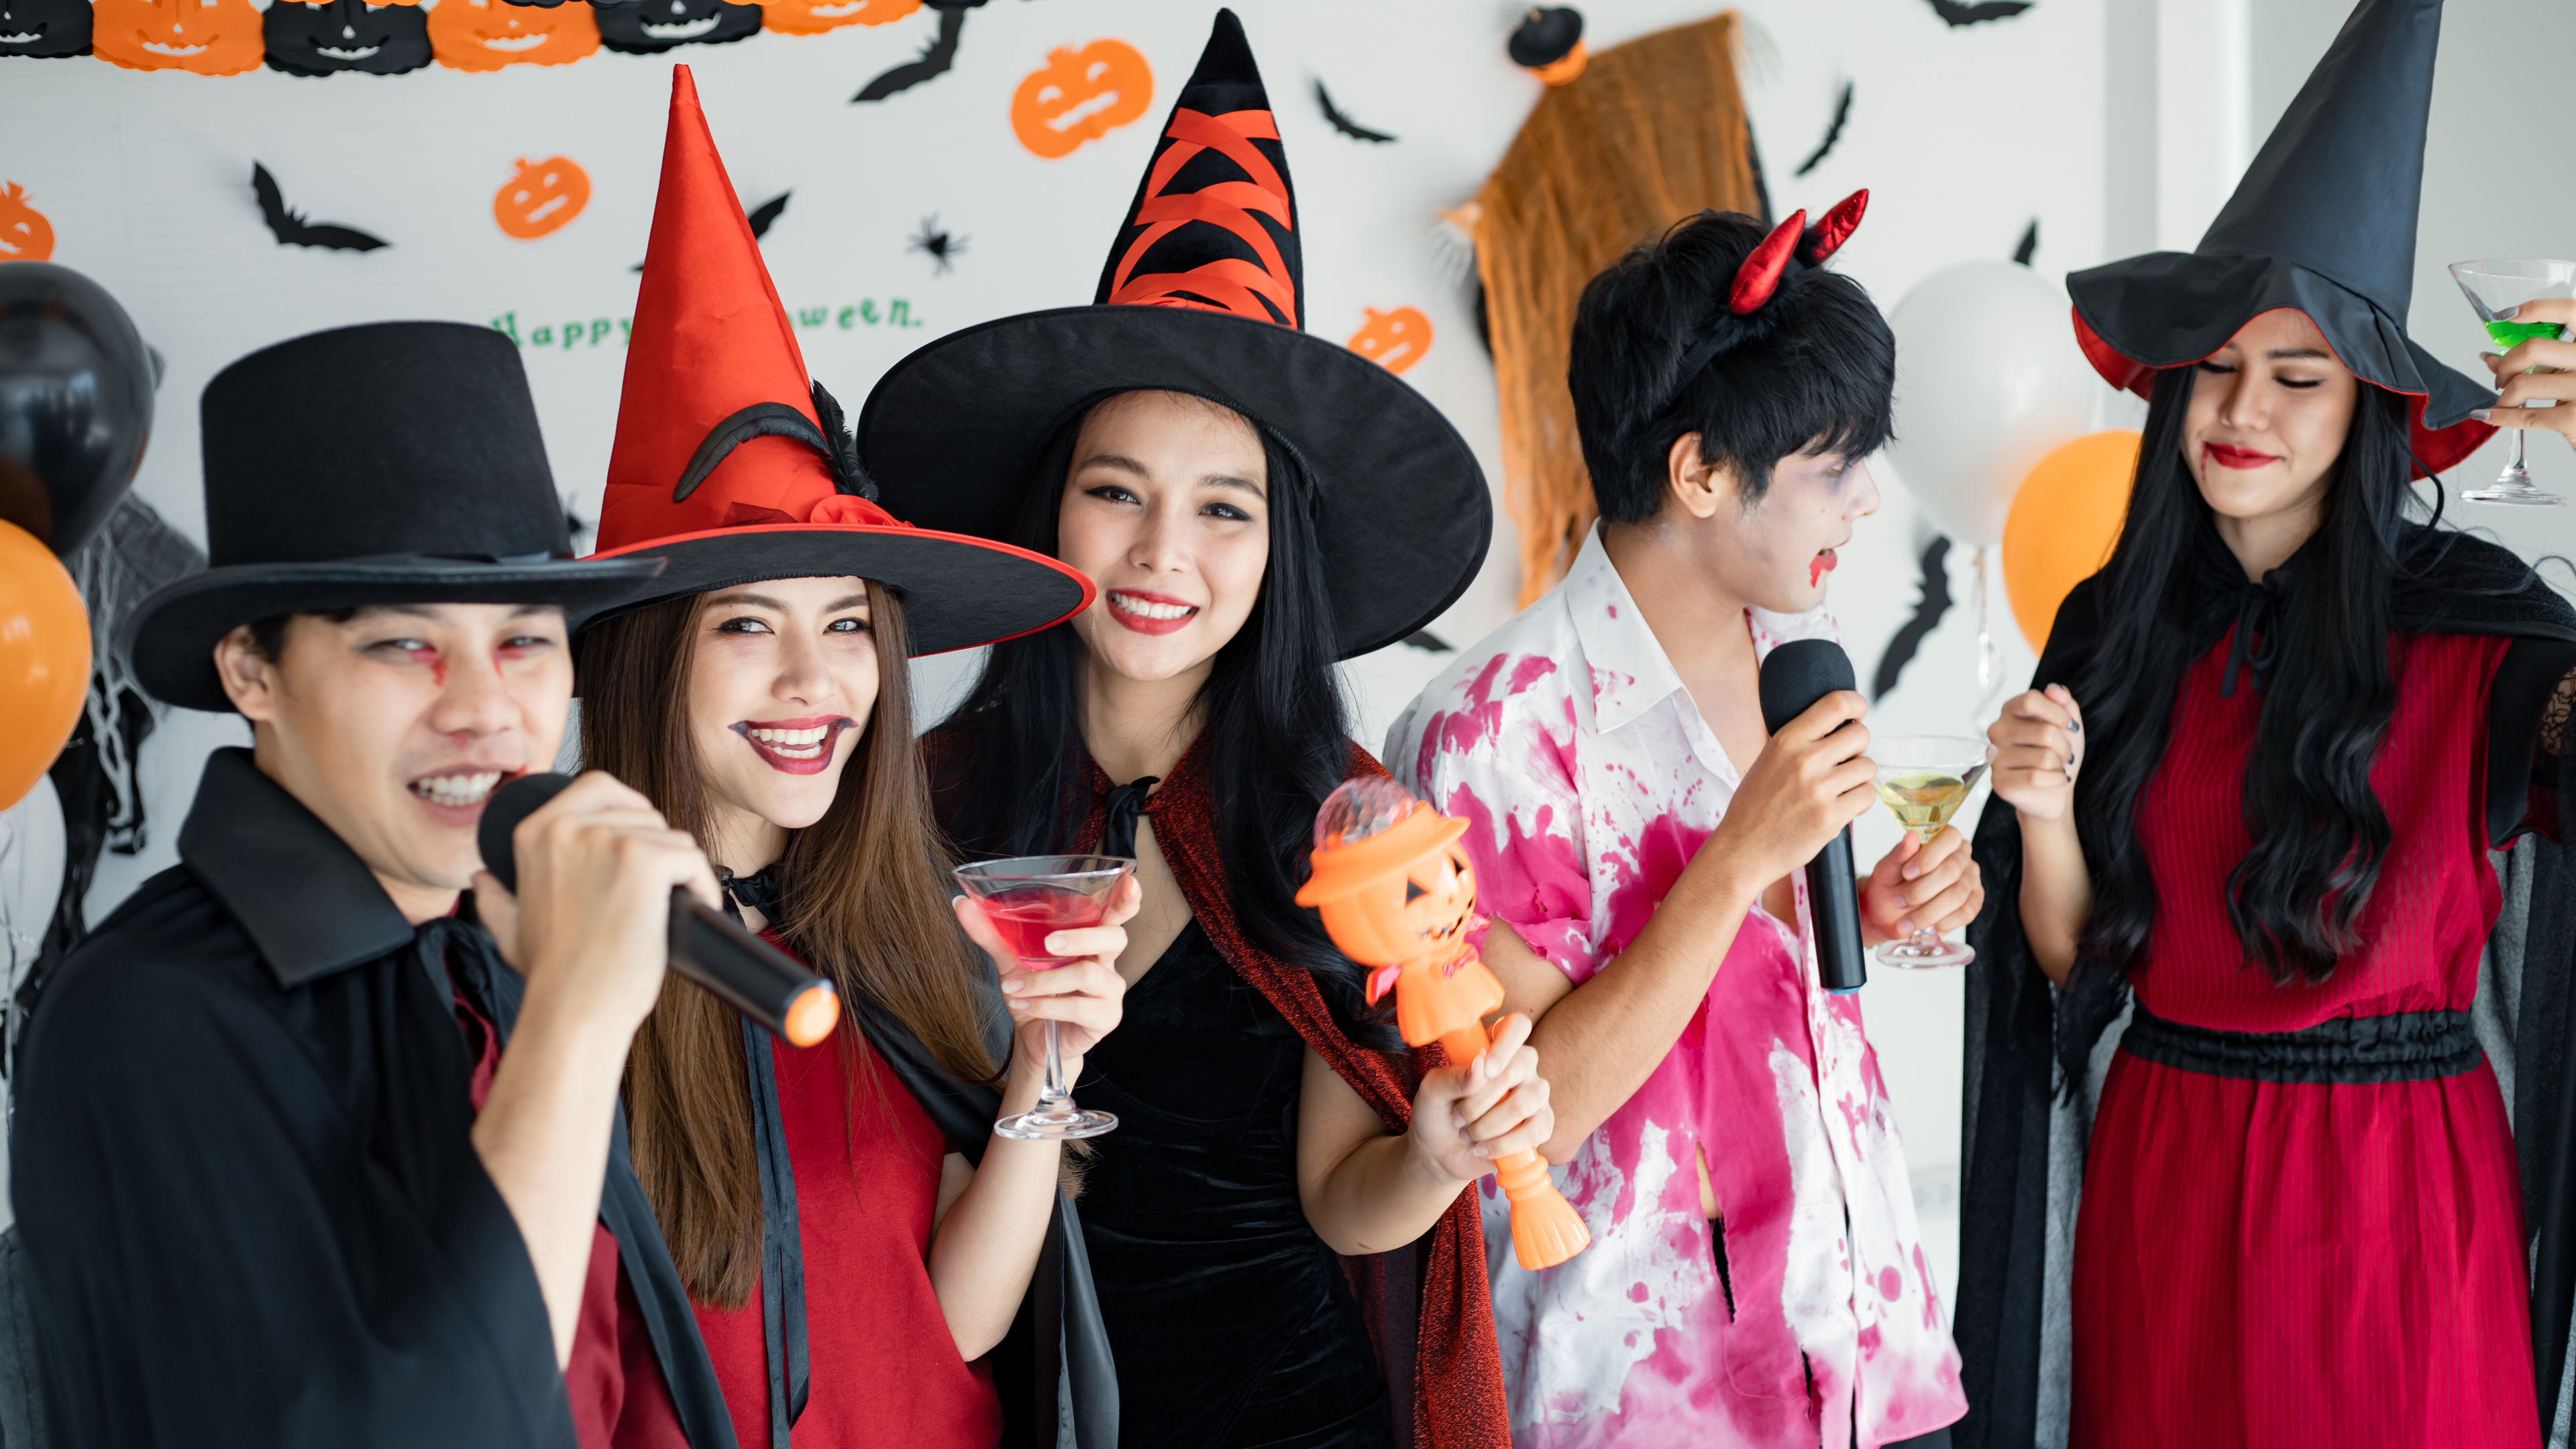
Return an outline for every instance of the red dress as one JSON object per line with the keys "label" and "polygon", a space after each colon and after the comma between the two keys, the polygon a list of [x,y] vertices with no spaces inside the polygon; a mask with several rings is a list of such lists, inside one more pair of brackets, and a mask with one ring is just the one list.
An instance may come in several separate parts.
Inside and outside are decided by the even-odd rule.
{"label": "red dress", "polygon": [[[2486,1063],[2434,1079],[2361,1083],[2255,1081],[2174,1068],[2121,1050],[2110,1069],[2093,1130],[2075,1243],[2071,1443],[2080,1446],[2515,1446],[2538,1444],[2516,1154],[2497,1080]],[[2484,801],[2489,686],[2509,638],[2401,635],[2392,642],[2399,699],[2370,779],[2393,827],[2391,850],[2358,932],[2365,944],[2320,985],[2280,987],[2244,959],[2225,912],[2225,877],[2249,847],[2239,792],[2263,697],[2241,681],[2233,698],[2219,696],[2227,639],[2186,672],[2165,757],[2139,802],[2139,829],[2160,901],[2149,948],[2131,975],[2138,1005],[2167,1022],[2234,1032],[2289,1032],[2337,1019],[2469,1010],[2501,892],[2486,857]]]}
{"label": "red dress", "polygon": [[[810,1381],[807,1407],[792,1428],[795,1449],[991,1449],[1001,1438],[1003,1411],[987,1364],[960,1360],[930,1280],[927,1261],[946,1139],[847,1017],[832,1037],[809,1049],[773,1043],[774,1077],[797,1197],[805,1285]],[[756,1282],[741,1308],[693,1307],[742,1449],[767,1449],[771,1442],[766,1347],[760,1289]]]}

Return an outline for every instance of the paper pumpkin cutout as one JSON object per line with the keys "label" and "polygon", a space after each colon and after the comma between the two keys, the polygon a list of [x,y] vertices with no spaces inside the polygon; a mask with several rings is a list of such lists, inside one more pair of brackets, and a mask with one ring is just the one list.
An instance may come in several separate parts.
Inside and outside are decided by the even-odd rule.
{"label": "paper pumpkin cutout", "polygon": [[1114,129],[1139,119],[1151,104],[1153,85],[1150,67],[1141,52],[1121,41],[1102,38],[1077,50],[1061,47],[1050,52],[1045,65],[1023,78],[1014,92],[1009,113],[1014,133],[1027,150],[1045,159],[1060,159]]}
{"label": "paper pumpkin cutout", "polygon": [[659,53],[690,43],[712,44],[738,41],[761,31],[764,16],[758,4],[729,3],[725,0],[627,0],[594,8],[602,44],[612,51],[633,54]]}
{"label": "paper pumpkin cutout", "polygon": [[0,56],[67,57],[88,54],[92,43],[92,7],[88,0],[0,0]]}
{"label": "paper pumpkin cutout", "polygon": [[429,66],[432,59],[427,14],[412,3],[370,4],[363,0],[329,0],[325,3],[301,3],[297,0],[274,0],[263,19],[267,66],[288,74],[313,77],[348,71],[390,76]]}
{"label": "paper pumpkin cutout", "polygon": [[922,0],[774,0],[761,6],[763,28],[774,32],[793,34],[816,34],[851,25],[881,25],[910,16],[920,9]]}
{"label": "paper pumpkin cutout", "polygon": [[502,0],[444,0],[429,11],[428,31],[435,60],[446,68],[488,73],[515,64],[565,64],[591,55],[600,48],[600,32],[589,4],[565,4],[551,9],[514,5]]}
{"label": "paper pumpkin cutout", "polygon": [[1433,335],[1431,324],[1423,313],[1409,306],[1386,311],[1364,307],[1365,324],[1346,341],[1348,348],[1384,366],[1389,372],[1399,374],[1414,366],[1430,348]]}
{"label": "paper pumpkin cutout", "polygon": [[98,57],[124,68],[147,70],[180,70],[203,75],[232,75],[258,68],[263,57],[262,18],[248,0],[97,0],[93,13],[93,48]]}
{"label": "paper pumpkin cutout", "polygon": [[[493,208],[496,223],[507,236],[530,241],[551,234],[576,218],[587,205],[592,187],[585,171],[568,157],[557,156],[533,163],[521,157],[511,178],[495,194]],[[460,0],[443,0],[441,9]]]}
{"label": "paper pumpkin cutout", "polygon": [[41,261],[49,259],[54,249],[54,232],[49,220],[29,203],[22,187],[16,182],[0,183],[0,261]]}

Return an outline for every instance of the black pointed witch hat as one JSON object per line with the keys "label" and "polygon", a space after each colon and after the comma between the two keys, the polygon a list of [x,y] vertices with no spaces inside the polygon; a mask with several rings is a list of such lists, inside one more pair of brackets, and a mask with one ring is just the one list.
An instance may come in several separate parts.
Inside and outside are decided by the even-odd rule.
{"label": "black pointed witch hat", "polygon": [[2442,0],[2361,0],[2193,253],[2153,252],[2069,275],[2079,342],[2105,380],[2146,395],[2158,369],[2195,363],[2221,349],[2249,320],[2284,307],[2302,312],[2316,324],[2341,362],[2366,382],[2413,398],[2413,447],[2420,465],[2434,472],[2453,466],[2488,439],[2494,429],[2467,416],[2493,402],[2492,390],[2443,365],[2407,335],[2423,157]]}
{"label": "black pointed witch hat", "polygon": [[1303,331],[1302,227],[1276,122],[1239,20],[1221,9],[1196,70],[1179,95],[1102,272],[1093,305],[1010,316],[935,340],[895,365],[874,388],[859,419],[860,448],[889,508],[924,528],[1007,540],[1030,488],[1061,483],[1035,477],[1047,443],[1098,400],[1130,390],[1169,390],[1202,396],[1244,414],[1295,452],[1315,480],[1314,521],[1345,657],[1381,648],[1425,626],[1462,594],[1480,567],[1491,533],[1490,495],[1470,448],[1435,406],[1377,363]]}

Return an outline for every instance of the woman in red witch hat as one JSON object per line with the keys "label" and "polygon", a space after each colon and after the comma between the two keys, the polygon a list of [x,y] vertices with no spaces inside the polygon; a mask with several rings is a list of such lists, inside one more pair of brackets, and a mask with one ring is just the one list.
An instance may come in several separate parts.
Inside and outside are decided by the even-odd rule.
{"label": "woman in red witch hat", "polygon": [[[1092,599],[1081,574],[1026,550],[906,527],[875,503],[830,395],[813,386],[706,126],[688,69],[677,67],[665,156],[601,519],[599,555],[664,557],[655,592],[587,625],[578,647],[584,760],[635,785],[703,842],[743,920],[833,979],[856,1027],[808,1049],[779,1044],[699,991],[667,991],[637,1037],[626,1085],[633,1157],[690,1297],[742,1445],[989,1447],[1017,1420],[1024,1439],[1052,1444],[1068,1418],[1083,1449],[1115,1449],[1116,1395],[1083,1276],[1080,1225],[1058,1189],[1059,1146],[993,1138],[995,1116],[1034,1104],[1037,1022],[1056,1021],[1074,1058],[1117,1023],[1122,986],[1113,968],[1135,887],[1101,926],[1053,938],[1075,964],[1038,974],[1019,971],[979,913],[955,914],[912,733],[906,657],[977,645],[1053,624]],[[1038,1305],[1014,1347],[1003,1344],[1026,1297]],[[996,981],[967,938],[1013,968]]]}
{"label": "woman in red witch hat", "polygon": [[2152,398],[2125,523],[2109,562],[2060,608],[2034,681],[1992,728],[1994,795],[1975,846],[1994,891],[1973,938],[1963,1267],[1956,1325],[1973,1413],[1959,1438],[1984,1445],[2536,1445],[2547,1437],[2564,1369],[2576,1259],[2568,982],[2576,959],[2563,800],[2576,781],[2563,724],[2576,693],[2576,610],[2504,548],[2415,520],[2415,478],[2465,458],[2491,431],[2471,416],[2492,399],[2407,338],[2417,196],[2441,0],[2362,0],[2196,250],[2132,257],[2070,276],[2079,340],[2106,378]]}
{"label": "woman in red witch hat", "polygon": [[1491,529],[1487,489],[1469,450],[1434,407],[1379,366],[1302,332],[1298,215],[1273,117],[1239,22],[1221,11],[1105,266],[1095,305],[1010,317],[936,341],[896,366],[869,399],[862,449],[896,505],[937,526],[1014,541],[1077,566],[1102,594],[1068,624],[997,647],[969,703],[928,741],[940,819],[967,849],[1003,854],[1092,848],[1140,857],[1146,899],[1118,968],[1129,983],[1126,1025],[1092,1051],[1077,1097],[1120,1118],[1084,1169],[1083,1213],[1101,1310],[1118,1365],[1123,1445],[1503,1445],[1509,1441],[1474,1182],[1492,1154],[1537,1144],[1551,1121],[1520,1022],[1481,1061],[1431,1068],[1362,1005],[1362,976],[1295,901],[1320,803],[1346,776],[1380,770],[1350,739],[1334,661],[1400,640],[1446,608],[1476,573]]}

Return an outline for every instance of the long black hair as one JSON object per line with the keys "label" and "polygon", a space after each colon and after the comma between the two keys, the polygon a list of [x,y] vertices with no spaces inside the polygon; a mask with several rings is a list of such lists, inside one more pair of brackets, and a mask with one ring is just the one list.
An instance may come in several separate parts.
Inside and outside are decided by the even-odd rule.
{"label": "long black hair", "polygon": [[[1292,899],[1308,873],[1313,821],[1325,797],[1345,779],[1351,763],[1348,710],[1335,667],[1336,627],[1313,515],[1318,496],[1303,460],[1287,441],[1254,421],[1266,457],[1269,553],[1254,607],[1238,633],[1219,651],[1199,696],[1220,853],[1237,922],[1256,947],[1313,974],[1336,1021],[1355,1041],[1400,1050],[1398,1038],[1363,1002],[1364,972],[1335,949],[1316,915]],[[945,827],[962,850],[987,856],[1053,853],[1067,850],[1089,811],[1088,760],[1079,729],[1086,647],[1069,622],[993,647],[973,692],[940,729],[973,732],[972,762],[941,790]],[[1079,409],[1046,446],[1009,541],[1051,557],[1057,555],[1059,508],[1080,426],[1104,396]]]}
{"label": "long black hair", "polygon": [[[2407,398],[2363,383],[2314,536],[2295,555],[2295,582],[2277,591],[2262,651],[2268,662],[2256,739],[2243,773],[2241,812],[2252,845],[2227,877],[2227,911],[2245,957],[2280,984],[2323,981],[2351,946],[2391,845],[2391,824],[2368,779],[2397,702],[2389,645],[2394,591],[2412,494]],[[2156,382],[2124,527],[2096,586],[2103,616],[2097,646],[2066,683],[2082,706],[2091,749],[2076,785],[2074,810],[2095,897],[2078,942],[2060,1054],[2077,1082],[2093,1042],[2117,1011],[2127,976],[2150,942],[2158,895],[2137,831],[2139,799],[2162,761],[2185,671],[2211,641],[2209,601],[2229,573],[2243,577],[2181,455],[2185,420],[2198,368],[2168,368]]]}

